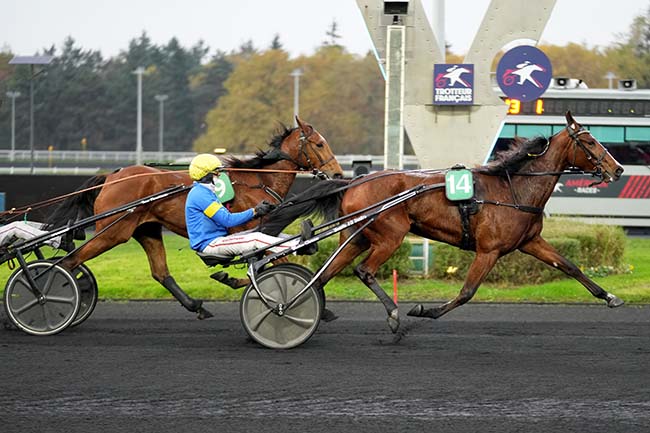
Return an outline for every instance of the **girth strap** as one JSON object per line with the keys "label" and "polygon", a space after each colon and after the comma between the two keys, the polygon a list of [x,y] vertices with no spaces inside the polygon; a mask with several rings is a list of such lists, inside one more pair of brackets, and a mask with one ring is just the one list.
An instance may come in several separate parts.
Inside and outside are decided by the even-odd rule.
{"label": "girth strap", "polygon": [[459,247],[464,250],[475,250],[476,245],[475,240],[472,234],[470,224],[470,215],[476,214],[478,211],[478,203],[474,200],[470,200],[466,201],[461,201],[457,203],[458,209],[460,214],[462,231],[461,236],[461,242]]}

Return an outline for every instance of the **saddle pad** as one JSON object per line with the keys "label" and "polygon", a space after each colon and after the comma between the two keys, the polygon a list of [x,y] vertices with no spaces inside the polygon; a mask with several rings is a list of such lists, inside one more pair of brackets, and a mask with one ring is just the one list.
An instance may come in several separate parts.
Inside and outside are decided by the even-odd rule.
{"label": "saddle pad", "polygon": [[453,168],[447,172],[445,176],[445,190],[447,199],[451,201],[457,201],[470,200],[474,195],[473,180],[472,171],[462,168]]}

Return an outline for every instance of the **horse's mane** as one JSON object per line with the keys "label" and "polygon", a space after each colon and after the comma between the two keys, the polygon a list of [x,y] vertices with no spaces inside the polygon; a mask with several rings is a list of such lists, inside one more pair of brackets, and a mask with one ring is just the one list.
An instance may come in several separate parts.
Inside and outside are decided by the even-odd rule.
{"label": "horse's mane", "polygon": [[537,155],[543,152],[546,148],[548,141],[545,137],[540,136],[531,139],[527,139],[520,137],[515,137],[512,143],[508,149],[497,153],[496,159],[485,166],[488,173],[493,174],[503,173],[507,171],[511,173],[517,172]]}
{"label": "horse's mane", "polygon": [[284,124],[280,124],[280,129],[271,139],[269,143],[270,150],[260,150],[256,151],[254,156],[246,158],[238,158],[234,156],[228,156],[223,159],[224,166],[236,168],[262,168],[283,159],[281,154],[275,151],[280,149],[282,142],[295,130],[287,128]]}

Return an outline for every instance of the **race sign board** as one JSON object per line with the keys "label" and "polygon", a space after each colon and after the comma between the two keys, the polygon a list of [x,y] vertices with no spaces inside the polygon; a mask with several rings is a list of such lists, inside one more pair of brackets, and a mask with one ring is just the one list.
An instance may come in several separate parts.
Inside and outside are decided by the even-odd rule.
{"label": "race sign board", "polygon": [[433,105],[473,105],[474,64],[434,64],[434,86]]}
{"label": "race sign board", "polygon": [[473,179],[471,171],[466,169],[453,169],[448,171],[445,176],[445,191],[447,199],[451,201],[456,201],[469,200],[474,196]]}
{"label": "race sign board", "polygon": [[235,195],[231,182],[227,174],[223,172],[220,172],[218,177],[213,178],[213,182],[215,186],[215,192],[220,201],[223,203],[227,202],[233,199]]}
{"label": "race sign board", "polygon": [[532,46],[518,46],[506,52],[498,63],[497,70],[497,82],[499,86],[508,98],[516,99],[523,102],[535,100],[541,96],[549,86],[552,78],[552,68],[551,63],[547,56],[540,50]]}

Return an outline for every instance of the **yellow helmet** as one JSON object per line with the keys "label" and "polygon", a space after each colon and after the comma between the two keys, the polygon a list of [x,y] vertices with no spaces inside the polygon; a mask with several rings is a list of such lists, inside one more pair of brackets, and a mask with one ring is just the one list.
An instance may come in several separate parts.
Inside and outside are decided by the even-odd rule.
{"label": "yellow helmet", "polygon": [[197,181],[201,179],[208,174],[215,171],[218,168],[222,166],[222,164],[218,157],[212,154],[199,154],[193,158],[190,164],[189,169],[189,175],[191,179]]}

